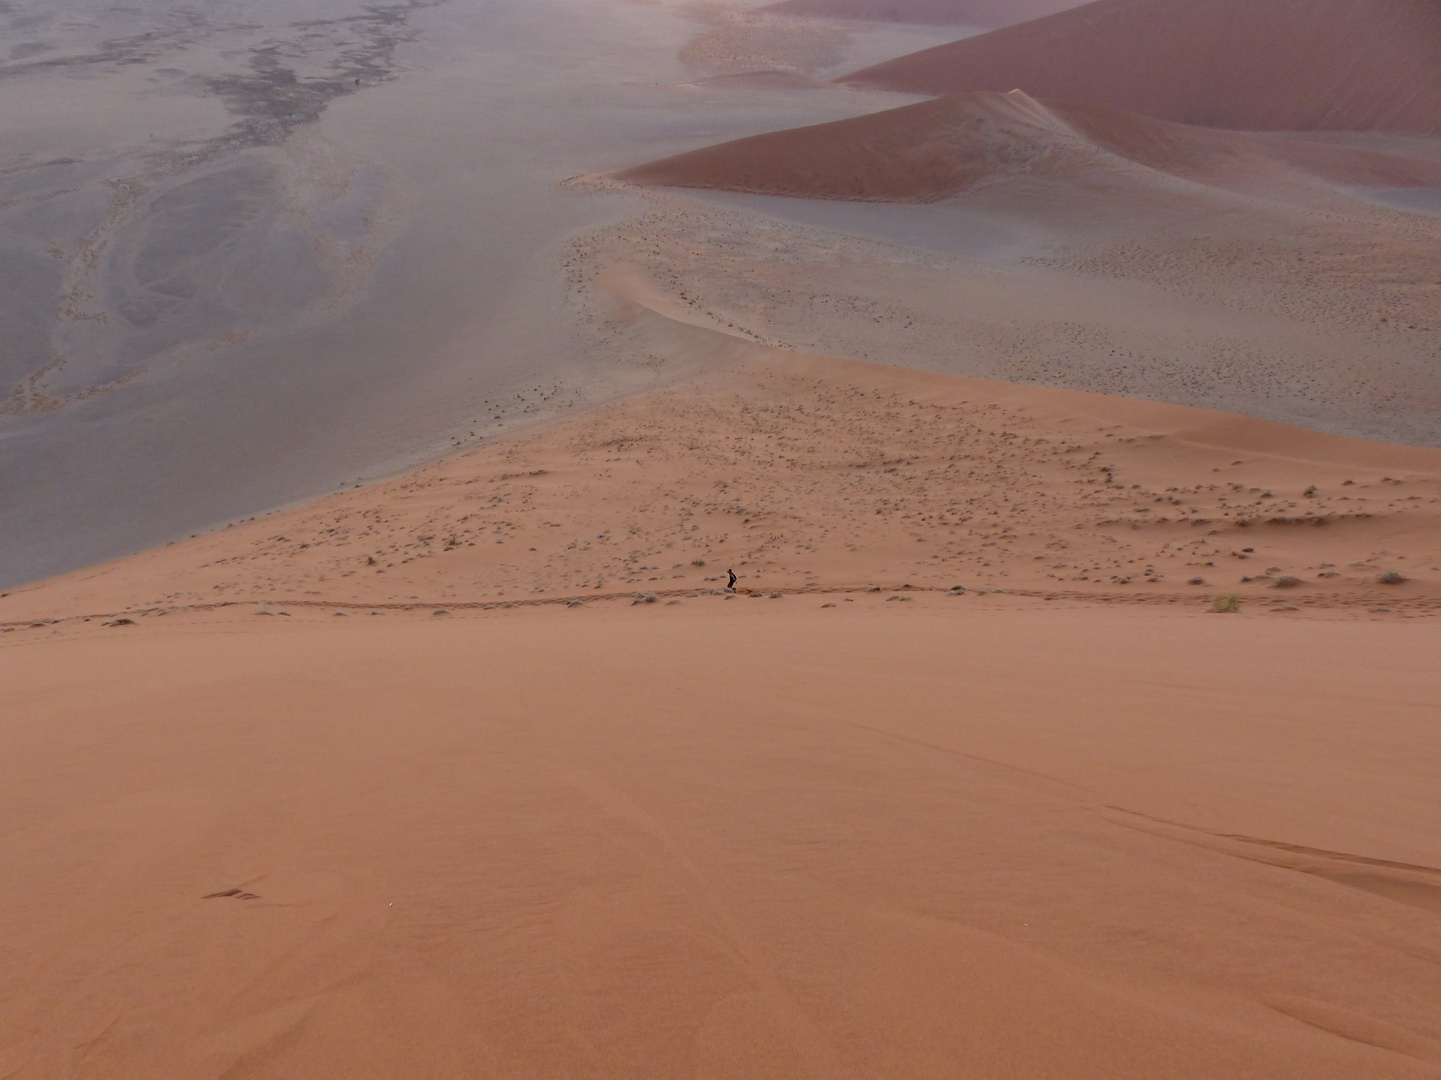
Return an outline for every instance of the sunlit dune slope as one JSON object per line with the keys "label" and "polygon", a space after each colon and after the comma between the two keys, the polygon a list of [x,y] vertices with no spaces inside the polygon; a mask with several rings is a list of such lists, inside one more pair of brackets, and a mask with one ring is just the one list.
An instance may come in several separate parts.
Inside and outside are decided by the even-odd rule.
{"label": "sunlit dune slope", "polygon": [[997,28],[1038,18],[1079,6],[1087,0],[782,0],[764,9],[783,14],[860,20],[939,25],[953,25]]}
{"label": "sunlit dune slope", "polygon": [[[1441,684],[1441,450],[1358,442],[1223,413],[838,360],[742,343],[730,368],[507,437],[424,469],[0,596],[0,867],[0,1064],[6,1077],[136,1077],[902,1080],[984,1077],[1006,1080],[1427,1080],[1441,1068],[1436,959],[1441,947],[1441,812],[1434,794]],[[1207,614],[1213,596],[1235,592],[1239,612]]]}
{"label": "sunlit dune slope", "polygon": [[735,140],[623,170],[616,178],[640,184],[866,201],[926,202],[957,194],[984,180],[1023,172],[1075,176],[1087,171],[1131,171],[1129,162],[1182,177],[1217,183],[1242,183],[1298,171],[1346,183],[1396,187],[1441,185],[1441,162],[1419,161],[1344,147],[1191,127],[1090,105],[1039,103],[1020,91],[1005,94],[985,92],[952,96],[840,121]]}
{"label": "sunlit dune slope", "polygon": [[844,77],[845,84],[933,94],[1019,88],[1036,97],[1094,102],[1182,123],[1246,130],[1337,130],[1441,133],[1441,5],[1431,0],[1211,0],[1100,0],[1080,8],[891,60]]}
{"label": "sunlit dune slope", "polygon": [[861,593],[853,603],[794,598],[383,616],[260,618],[241,608],[103,629],[94,623],[0,649],[11,667],[0,690],[0,782],[5,1062],[10,1077],[177,1077],[776,1080],[1138,1080],[1428,1080],[1441,1068],[1435,957],[1441,946],[1441,837],[1434,791],[1437,626],[1131,610],[1068,610],[1003,596],[924,596],[905,604]]}
{"label": "sunlit dune slope", "polygon": [[[744,361],[690,385],[639,396],[572,420],[501,440],[421,471],[19,590],[0,600],[0,625],[21,636],[49,633],[49,622],[127,613],[144,622],[162,612],[262,601],[305,607],[443,605],[453,609],[624,597],[638,590],[673,596],[708,595],[734,566],[745,589],[760,593],[863,592],[871,582],[935,591],[959,584],[1109,602],[1204,606],[1218,590],[1310,608],[1363,610],[1379,602],[1418,616],[1441,611],[1441,450],[1363,442],[1230,414],[1131,399],[946,376],[752,346]],[[1388,569],[1408,579],[1393,586],[1376,581]]]}

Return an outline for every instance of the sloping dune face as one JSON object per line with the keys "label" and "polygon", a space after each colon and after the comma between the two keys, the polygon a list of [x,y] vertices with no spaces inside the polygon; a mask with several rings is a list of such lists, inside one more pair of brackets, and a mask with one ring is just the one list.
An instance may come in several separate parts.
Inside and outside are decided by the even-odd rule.
{"label": "sloping dune face", "polygon": [[1049,166],[1075,165],[1094,153],[1090,146],[1049,110],[1022,93],[953,96],[842,121],[755,136],[693,151],[618,172],[617,179],[640,184],[865,201],[926,202],[954,195],[991,176]]}
{"label": "sloping dune face", "polygon": [[[668,597],[705,598],[737,567],[743,588],[766,594],[857,593],[876,580],[936,592],[956,584],[1096,602],[1204,606],[1213,588],[1237,593],[1249,604],[1286,602],[1309,610],[1361,614],[1382,601],[1406,616],[1441,616],[1441,449],[1357,441],[1233,414],[1110,396],[942,375],[743,344],[717,373],[508,438],[416,472],[9,593],[0,600],[0,640],[11,642],[42,638],[57,618],[73,625],[89,616],[151,618],[273,600],[326,615],[339,605],[421,610],[421,598],[461,610],[502,604],[558,604],[570,599],[630,601],[636,588]],[[674,340],[698,344],[715,332],[685,325]],[[1376,575],[1400,567],[1406,581],[1384,586]]]}
{"label": "sloping dune face", "polygon": [[1022,173],[1074,177],[1084,173],[1137,173],[1133,166],[1220,186],[1248,186],[1270,179],[1292,179],[1299,172],[1347,184],[1393,187],[1441,186],[1441,162],[1411,159],[1339,146],[1180,125],[1090,104],[1038,102],[1019,90],[1004,94],[984,92],[953,96],[851,119],[735,140],[628,169],[615,176],[638,184],[863,201],[927,202],[955,195],[989,179]]}
{"label": "sloping dune face", "polygon": [[1246,130],[1384,131],[1441,135],[1441,5],[1431,0],[1267,0],[1102,0],[1073,10],[906,56],[855,73],[841,80],[850,85],[934,94],[1019,88],[1036,97],[1093,102],[1181,123]]}
{"label": "sloping dune face", "polygon": [[1080,6],[1087,0],[782,0],[765,8],[778,13],[818,17],[933,25],[953,25],[998,28],[1042,17]]}
{"label": "sloping dune face", "polygon": [[[0,896],[0,1065],[15,1080],[459,1078],[545,1080],[1434,1080],[1441,1071],[1436,958],[1441,952],[1441,804],[1435,797],[1441,687],[1441,450],[1379,446],[1173,406],[967,380],[754,347],[731,369],[502,439],[433,467],[0,597]],[[1209,615],[1210,598],[1236,590],[1241,610]]]}

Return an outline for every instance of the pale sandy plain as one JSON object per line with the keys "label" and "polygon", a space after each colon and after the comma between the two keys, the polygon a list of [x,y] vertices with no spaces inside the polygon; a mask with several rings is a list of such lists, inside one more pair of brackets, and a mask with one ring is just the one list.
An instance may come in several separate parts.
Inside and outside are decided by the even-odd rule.
{"label": "pale sandy plain", "polygon": [[[1436,438],[1440,219],[1385,205],[1393,190],[1424,198],[1441,144],[1403,131],[1231,135],[1075,103],[985,91],[888,114],[916,99],[830,87],[845,54],[902,45],[932,29],[626,4],[688,23],[671,54],[685,77],[633,88],[652,109],[767,111],[777,129],[876,113],[860,123],[726,144],[752,132],[675,130],[654,166],[613,146],[545,197],[630,209],[571,233],[549,221],[514,319],[472,345],[478,372],[428,385],[475,426],[428,429],[456,451],[433,464],[0,593],[0,1077],[693,1077],[1322,1078],[1441,1077],[1441,441]],[[494,374],[544,350],[507,336],[539,317],[576,350],[523,393]],[[898,189],[887,154],[909,155],[926,189]]]}
{"label": "pale sandy plain", "polygon": [[[9,0],[0,11],[0,493],[0,587],[130,552],[276,505],[419,464],[464,441],[647,385],[650,373],[596,354],[564,318],[558,255],[572,234],[635,209],[636,201],[617,194],[579,196],[556,183],[565,176],[630,164],[721,139],[887,107],[893,94],[855,93],[818,80],[972,32],[961,28],[814,25],[711,8],[601,0],[220,0],[197,10],[156,0],[121,6],[90,0]],[[766,95],[705,80],[775,65],[822,88]]]}

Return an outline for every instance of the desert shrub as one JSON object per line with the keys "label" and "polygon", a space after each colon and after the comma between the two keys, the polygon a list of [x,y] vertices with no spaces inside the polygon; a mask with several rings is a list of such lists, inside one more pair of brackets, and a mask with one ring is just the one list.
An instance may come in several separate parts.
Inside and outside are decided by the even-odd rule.
{"label": "desert shrub", "polygon": [[1208,613],[1238,613],[1241,608],[1240,598],[1236,593],[1215,597],[1208,609]]}
{"label": "desert shrub", "polygon": [[1274,580],[1272,584],[1272,588],[1294,588],[1301,585],[1300,579],[1291,575],[1281,575]]}
{"label": "desert shrub", "polygon": [[1393,570],[1389,570],[1378,574],[1377,579],[1378,583],[1389,585],[1399,584],[1407,580],[1400,572]]}

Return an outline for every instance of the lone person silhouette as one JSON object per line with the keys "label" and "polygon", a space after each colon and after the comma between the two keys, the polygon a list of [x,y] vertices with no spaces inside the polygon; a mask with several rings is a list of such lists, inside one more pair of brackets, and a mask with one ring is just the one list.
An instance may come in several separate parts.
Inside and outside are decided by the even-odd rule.
{"label": "lone person silhouette", "polygon": [[729,578],[728,589],[734,590],[736,586],[737,576],[732,568],[728,572]]}

